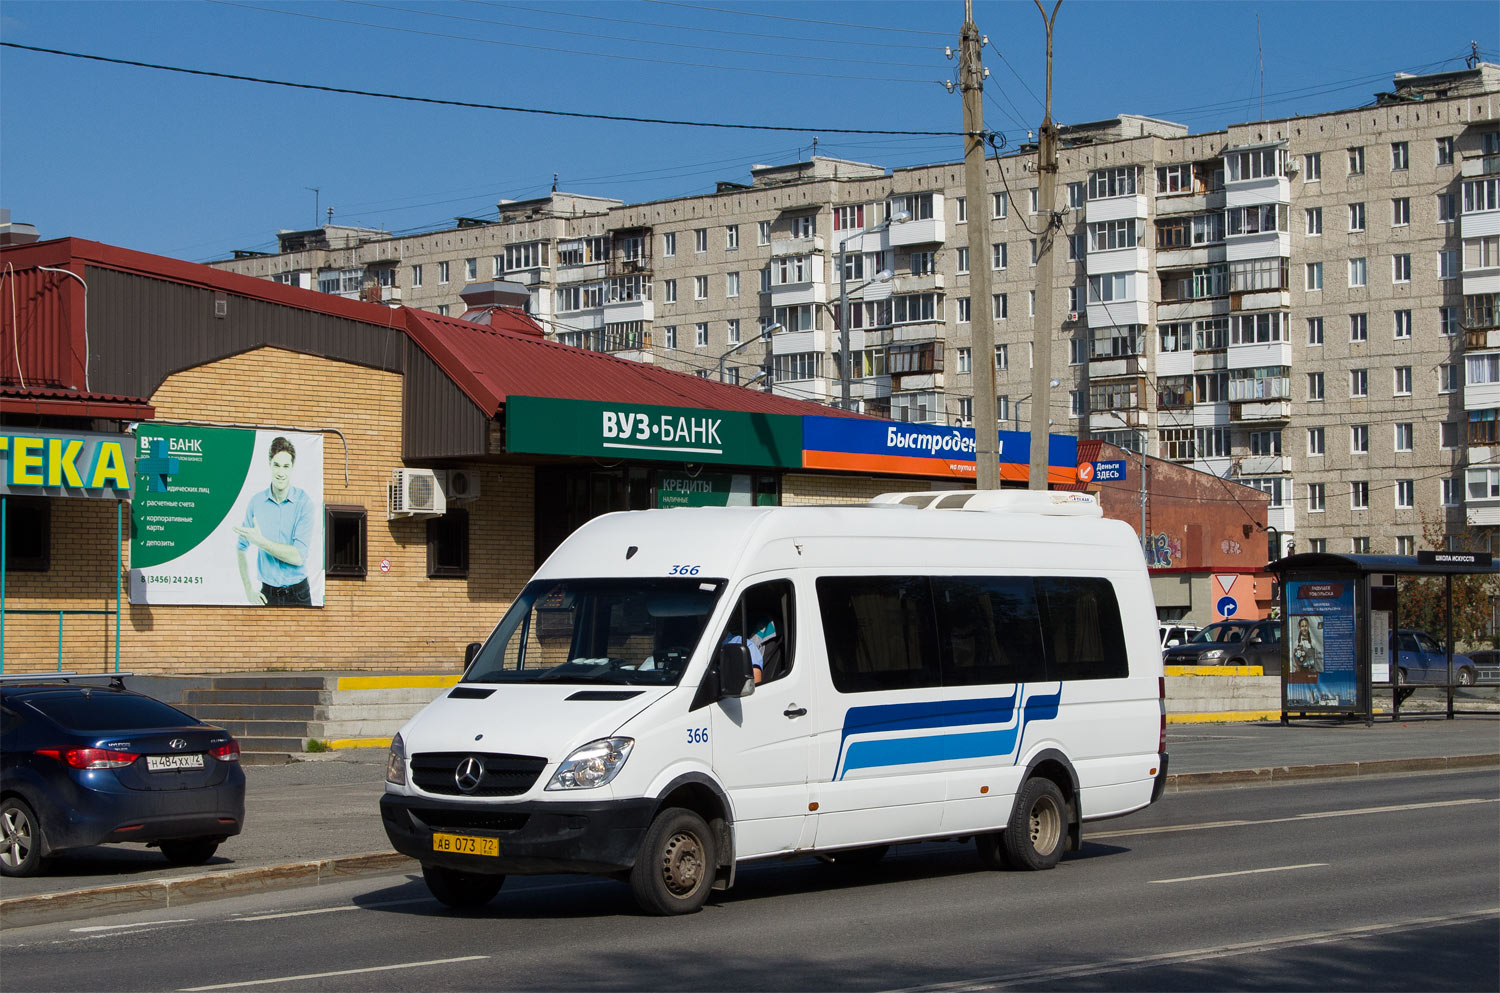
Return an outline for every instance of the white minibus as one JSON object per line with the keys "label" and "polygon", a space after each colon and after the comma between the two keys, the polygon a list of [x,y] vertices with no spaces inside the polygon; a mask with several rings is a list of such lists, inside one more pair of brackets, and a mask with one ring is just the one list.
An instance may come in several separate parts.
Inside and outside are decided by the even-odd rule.
{"label": "white minibus", "polygon": [[627,879],[641,908],[656,915],[694,912],[747,861],[809,855],[847,866],[874,863],[895,843],[973,838],[985,866],[1046,869],[1080,845],[1081,823],[1140,810],[1160,797],[1166,780],[1165,709],[1155,607],[1141,548],[1128,524],[1103,519],[1094,497],[1079,492],[952,491],[890,494],[864,506],[672,509],[609,514],[584,524],[548,558],[468,664],[461,681],[415,716],[392,741],[381,817],[394,847],[418,860],[433,896],[453,907],[482,907],[510,874],[591,873]]}

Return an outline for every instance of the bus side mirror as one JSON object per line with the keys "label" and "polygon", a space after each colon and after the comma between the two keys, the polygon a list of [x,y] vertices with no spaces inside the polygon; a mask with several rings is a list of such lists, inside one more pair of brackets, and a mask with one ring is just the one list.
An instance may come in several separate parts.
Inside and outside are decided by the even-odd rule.
{"label": "bus side mirror", "polygon": [[751,695],[754,689],[754,675],[752,659],[748,645],[742,642],[721,645],[718,650],[717,663],[719,682],[719,698],[741,698]]}
{"label": "bus side mirror", "polygon": [[482,643],[478,642],[472,642],[466,646],[464,654],[464,668],[467,669],[482,648]]}

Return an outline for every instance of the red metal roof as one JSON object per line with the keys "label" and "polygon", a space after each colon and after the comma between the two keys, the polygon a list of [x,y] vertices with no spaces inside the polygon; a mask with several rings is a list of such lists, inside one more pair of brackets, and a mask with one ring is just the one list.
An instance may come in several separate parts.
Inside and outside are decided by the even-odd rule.
{"label": "red metal roof", "polygon": [[132,420],[147,420],[154,416],[154,407],[144,399],[110,394],[88,393],[55,387],[35,386],[22,387],[7,383],[0,386],[0,413],[90,417]]}
{"label": "red metal roof", "polygon": [[816,404],[713,381],[543,339],[408,308],[407,332],[482,410],[494,417],[509,395],[535,396],[794,415],[860,416]]}

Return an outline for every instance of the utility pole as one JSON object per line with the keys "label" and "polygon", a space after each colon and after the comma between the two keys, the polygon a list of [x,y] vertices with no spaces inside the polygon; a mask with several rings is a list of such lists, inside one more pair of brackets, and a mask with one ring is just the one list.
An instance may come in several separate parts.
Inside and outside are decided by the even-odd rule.
{"label": "utility pole", "polygon": [[1038,235],[1038,249],[1032,366],[1032,387],[1033,405],[1031,422],[1028,488],[1032,490],[1048,490],[1050,390],[1053,332],[1054,236],[1059,226],[1056,219],[1057,137],[1051,113],[1052,93],[1053,25],[1062,0],[1056,0],[1050,18],[1040,0],[1034,0],[1046,23],[1046,99],[1038,149],[1038,215],[1041,225]]}
{"label": "utility pole", "polygon": [[1000,489],[993,316],[989,260],[990,244],[989,211],[986,200],[985,149],[982,102],[983,72],[980,55],[980,34],[974,22],[972,0],[965,0],[965,21],[962,28],[960,51],[960,85],[962,97],[970,267],[970,310],[972,355],[973,413],[975,437],[976,487],[981,490]]}

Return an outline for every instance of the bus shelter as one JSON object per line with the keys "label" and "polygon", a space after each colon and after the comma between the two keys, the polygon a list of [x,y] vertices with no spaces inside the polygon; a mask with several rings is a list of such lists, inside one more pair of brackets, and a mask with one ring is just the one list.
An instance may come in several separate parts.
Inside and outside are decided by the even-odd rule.
{"label": "bus shelter", "polygon": [[[1284,650],[1281,677],[1281,722],[1286,725],[1291,719],[1339,715],[1374,723],[1373,693],[1376,685],[1392,687],[1393,720],[1399,720],[1401,704],[1416,687],[1404,684],[1393,652],[1400,640],[1392,638],[1397,616],[1399,575],[1444,577],[1445,603],[1452,605],[1452,577],[1495,572],[1489,553],[1453,552],[1422,552],[1417,556],[1346,555],[1319,553],[1294,554],[1267,565],[1279,578]],[[1448,718],[1455,716],[1452,611],[1446,611],[1446,630],[1430,634],[1442,636],[1447,665],[1446,679],[1424,681],[1425,686],[1446,688]]]}

